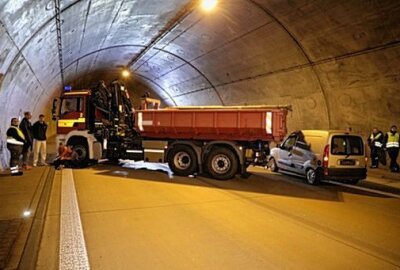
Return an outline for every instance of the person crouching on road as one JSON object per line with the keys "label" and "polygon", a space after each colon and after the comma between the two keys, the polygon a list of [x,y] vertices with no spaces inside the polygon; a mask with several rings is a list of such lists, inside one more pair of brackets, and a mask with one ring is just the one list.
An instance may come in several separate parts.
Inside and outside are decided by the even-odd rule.
{"label": "person crouching on road", "polygon": [[397,158],[399,154],[400,142],[400,136],[398,132],[397,131],[397,126],[393,125],[390,130],[386,135],[385,140],[385,146],[387,150],[389,156],[391,160],[390,165],[390,170],[393,172],[398,172],[399,170],[399,166],[397,162]]}
{"label": "person crouching on road", "polygon": [[371,150],[371,164],[370,168],[378,168],[379,164],[379,157],[380,151],[382,151],[384,140],[384,136],[382,132],[380,131],[375,127],[374,127],[368,139],[368,144]]}
{"label": "person crouching on road", "polygon": [[22,131],[18,128],[19,120],[16,118],[12,118],[10,127],[7,131],[7,147],[11,154],[10,163],[11,175],[14,176],[22,175],[23,173],[24,172],[20,171],[19,164],[19,160],[22,153],[23,147],[25,143],[25,137]]}
{"label": "person crouching on road", "polygon": [[59,149],[59,153],[60,155],[54,160],[53,165],[54,165],[56,170],[60,169],[60,167],[65,167],[72,168],[77,167],[77,158],[78,158],[77,154],[73,149],[71,145],[65,146],[62,153],[60,153],[62,149],[60,148],[64,146],[60,144]]}
{"label": "person crouching on road", "polygon": [[31,169],[31,166],[28,165],[28,162],[32,148],[33,144],[32,127],[30,120],[32,118],[32,114],[29,112],[24,112],[24,117],[21,122],[19,126],[20,129],[23,133],[25,137],[25,143],[23,147],[22,154],[23,158],[22,156],[23,168],[26,169]]}
{"label": "person crouching on road", "polygon": [[40,155],[41,160],[41,164],[45,166],[49,164],[46,163],[46,154],[47,156],[46,147],[46,134],[47,128],[48,126],[44,120],[45,120],[45,115],[41,114],[38,121],[34,123],[32,127],[32,131],[34,140],[34,144],[33,147],[34,151],[33,166],[36,167],[38,162],[39,157],[39,153]]}

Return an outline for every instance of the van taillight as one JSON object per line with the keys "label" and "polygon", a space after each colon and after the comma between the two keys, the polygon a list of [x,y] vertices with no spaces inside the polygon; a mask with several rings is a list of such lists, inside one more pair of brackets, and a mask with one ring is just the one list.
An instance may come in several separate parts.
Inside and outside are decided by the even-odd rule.
{"label": "van taillight", "polygon": [[328,175],[328,168],[329,156],[329,152],[330,146],[329,144],[325,146],[324,151],[323,157],[323,161],[324,175]]}

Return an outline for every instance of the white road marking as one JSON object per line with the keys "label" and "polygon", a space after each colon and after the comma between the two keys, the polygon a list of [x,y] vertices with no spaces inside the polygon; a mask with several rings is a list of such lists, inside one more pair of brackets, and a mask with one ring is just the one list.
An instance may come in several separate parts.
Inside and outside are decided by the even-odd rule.
{"label": "white road marking", "polygon": [[72,270],[77,269],[82,270],[86,270],[90,269],[87,251],[86,249],[82,226],[80,216],[79,207],[76,194],[72,169],[63,169],[62,172],[61,205],[60,232],[59,270]]}
{"label": "white road marking", "polygon": [[344,184],[344,183],[334,181],[326,180],[322,180],[322,182],[333,184],[359,190],[366,191],[372,193],[374,193],[390,197],[399,198],[400,198],[400,195],[392,193],[367,188],[355,185]]}

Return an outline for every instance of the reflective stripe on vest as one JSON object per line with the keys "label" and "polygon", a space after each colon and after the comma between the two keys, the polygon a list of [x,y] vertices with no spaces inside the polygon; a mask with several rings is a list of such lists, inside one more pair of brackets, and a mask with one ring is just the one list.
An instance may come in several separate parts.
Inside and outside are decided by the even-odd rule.
{"label": "reflective stripe on vest", "polygon": [[12,137],[7,137],[7,142],[8,144],[19,145],[24,145],[24,143],[19,141]]}
{"label": "reflective stripe on vest", "polygon": [[383,144],[381,142],[375,141],[374,144],[375,147],[379,147],[379,148],[383,146]]}
{"label": "reflective stripe on vest", "polygon": [[371,140],[377,140],[381,137],[382,133],[378,133],[375,137],[373,133],[372,133],[370,137]]}
{"label": "reflective stripe on vest", "polygon": [[25,137],[23,133],[18,127],[12,126],[10,127],[16,129],[17,132],[20,137],[25,140]]}
{"label": "reflective stripe on vest", "polygon": [[384,145],[381,142],[377,141],[380,137],[381,137],[382,133],[377,133],[379,134],[375,135],[372,133],[371,132],[370,139],[374,144],[375,147],[381,148]]}
{"label": "reflective stripe on vest", "polygon": [[398,148],[400,147],[399,140],[399,133],[392,134],[391,132],[386,133],[388,134],[388,140],[386,144],[386,148]]}

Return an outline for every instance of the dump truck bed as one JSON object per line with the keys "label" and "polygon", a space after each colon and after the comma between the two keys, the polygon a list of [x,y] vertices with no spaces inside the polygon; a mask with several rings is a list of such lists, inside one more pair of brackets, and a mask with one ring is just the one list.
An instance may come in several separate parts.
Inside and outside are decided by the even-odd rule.
{"label": "dump truck bed", "polygon": [[145,110],[137,111],[135,115],[135,123],[137,128],[143,137],[149,139],[160,139],[215,140],[246,141],[281,141],[287,133],[286,126],[286,119],[288,108],[284,107],[262,106],[239,106],[235,107],[183,107],[152,110]]}

